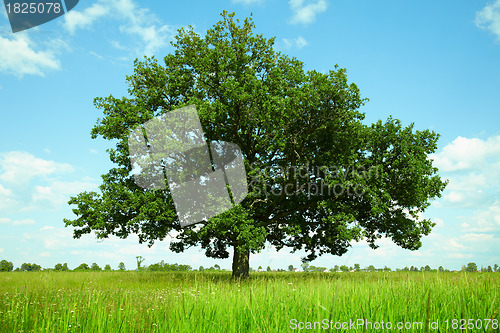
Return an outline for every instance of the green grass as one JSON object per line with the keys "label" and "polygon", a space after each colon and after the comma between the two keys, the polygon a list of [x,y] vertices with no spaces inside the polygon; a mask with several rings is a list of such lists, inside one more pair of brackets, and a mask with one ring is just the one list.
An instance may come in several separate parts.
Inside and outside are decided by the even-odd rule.
{"label": "green grass", "polygon": [[[291,320],[295,319],[299,322],[354,322],[359,319],[375,323],[422,322],[424,329],[402,330],[409,332],[499,332],[490,321],[487,331],[485,319],[500,319],[500,273],[429,273],[399,272],[373,273],[253,273],[248,281],[231,281],[230,273],[218,272],[153,273],[149,272],[13,272],[0,274],[0,332],[258,332],[291,332]],[[482,320],[483,327],[479,329],[451,330],[452,319],[475,319]],[[384,332],[388,330],[360,327],[356,330],[322,330],[317,327],[311,331]],[[439,319],[440,330],[426,329],[429,319],[432,323]],[[443,325],[448,318],[448,329]]]}

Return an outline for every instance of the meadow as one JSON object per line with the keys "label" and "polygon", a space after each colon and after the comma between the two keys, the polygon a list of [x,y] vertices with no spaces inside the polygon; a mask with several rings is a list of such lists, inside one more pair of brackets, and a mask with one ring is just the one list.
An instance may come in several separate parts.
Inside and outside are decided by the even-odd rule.
{"label": "meadow", "polygon": [[280,332],[303,331],[367,332],[498,332],[500,305],[500,273],[387,272],[323,273],[264,272],[251,274],[247,281],[232,280],[229,272],[45,272],[18,272],[0,273],[0,332]]}

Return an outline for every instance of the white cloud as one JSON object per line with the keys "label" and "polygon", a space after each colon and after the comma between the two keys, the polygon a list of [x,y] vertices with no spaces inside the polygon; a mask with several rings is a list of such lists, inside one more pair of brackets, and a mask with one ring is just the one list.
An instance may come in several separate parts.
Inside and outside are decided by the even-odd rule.
{"label": "white cloud", "polygon": [[450,253],[446,255],[447,258],[452,259],[462,259],[473,258],[473,255],[469,254],[459,253]]}
{"label": "white cloud", "polygon": [[8,207],[13,206],[15,202],[14,197],[12,190],[9,189],[4,187],[0,184],[0,209],[4,209]]}
{"label": "white cloud", "polygon": [[300,49],[308,45],[308,42],[301,36],[298,37],[294,39],[283,39],[283,41],[285,45],[286,48],[296,47],[296,48]]}
{"label": "white cloud", "polygon": [[476,191],[480,191],[483,189],[487,188],[492,184],[487,175],[474,170],[474,171],[461,175],[452,176],[450,183],[447,187],[448,190],[453,191],[465,191],[469,192]]}
{"label": "white cloud", "polygon": [[[84,191],[97,189],[98,185],[95,180],[88,177],[85,177],[79,180],[59,180],[61,176],[65,176],[69,173],[73,173],[74,169],[70,164],[57,162],[36,157],[29,153],[25,152],[11,151],[13,152],[0,153],[0,208],[4,210],[9,210],[14,212],[52,209],[67,205],[70,196]],[[3,182],[7,186],[2,185]]]}
{"label": "white cloud", "polygon": [[12,195],[12,191],[11,190],[4,187],[0,184],[0,197],[8,196]]}
{"label": "white cloud", "polygon": [[430,155],[430,158],[434,160],[434,164],[439,170],[442,177],[450,181],[443,196],[443,203],[454,205],[460,205],[464,207],[476,207],[487,204],[500,199],[499,193],[500,183],[500,136],[495,136],[484,140],[476,138],[470,138],[459,137],[449,144],[444,147],[439,153]]}
{"label": "white cloud", "polygon": [[0,218],[0,224],[8,224],[17,226],[22,225],[30,225],[35,223],[36,222],[32,219],[13,220],[12,220],[9,218]]}
{"label": "white cloud", "polygon": [[112,46],[117,49],[122,50],[128,50],[128,48],[122,45],[119,41],[113,40],[112,39],[111,44]]}
{"label": "white cloud", "polygon": [[450,238],[452,239],[445,240],[443,243],[443,249],[444,249],[448,252],[455,252],[465,250],[467,250],[467,247],[465,246],[464,245],[460,239],[456,238]]}
{"label": "white cloud", "polygon": [[146,26],[142,24],[135,23],[121,26],[120,31],[128,33],[130,35],[134,35],[138,37],[142,40],[143,44],[143,49],[142,53],[149,56],[160,49],[167,46],[169,40],[173,34],[173,29],[169,26],[165,25],[161,27],[157,27],[156,25]]}
{"label": "white cloud", "polygon": [[57,228],[50,226],[45,226],[39,230],[42,235],[43,233],[43,245],[45,249],[56,250],[62,249],[69,248],[73,246],[81,245],[81,243],[77,243],[73,238],[73,231],[69,229],[65,228]]}
{"label": "white cloud", "polygon": [[72,239],[72,235],[71,231],[68,235],[63,234],[64,238],[60,237],[63,235],[59,234],[55,234],[51,237],[44,239],[44,247],[48,249],[51,249],[56,250],[70,248],[75,245],[76,241]]}
{"label": "white cloud", "polygon": [[3,253],[4,251],[4,249],[2,248],[0,248],[0,253]]}
{"label": "white cloud", "polygon": [[481,232],[469,232],[459,233],[458,235],[450,236],[450,234],[454,232],[450,230],[446,233],[440,234],[433,233],[430,237],[432,245],[433,246],[429,247],[430,251],[429,256],[436,253],[440,253],[440,258],[455,259],[476,258],[476,260],[485,254],[494,253],[497,251],[499,239],[495,239],[494,234]]}
{"label": "white cloud", "polygon": [[488,158],[492,157],[500,161],[500,136],[492,137],[485,141],[477,138],[472,138],[470,139],[459,136],[452,143],[447,145],[440,153],[431,155],[434,160],[437,167],[442,171],[453,171],[487,167]]}
{"label": "white cloud", "polygon": [[476,256],[481,253],[498,253],[498,246],[500,239],[496,238],[493,234],[487,233],[481,233],[473,232],[461,235],[458,239],[458,241],[465,245],[467,249],[466,253]]}
{"label": "white cloud", "polygon": [[[500,205],[497,204],[486,210],[478,210],[475,214],[451,219],[447,227],[440,227],[439,232],[434,232],[427,238],[429,243],[424,240],[424,246],[428,244],[431,251],[430,256],[433,253],[440,253],[440,258],[454,259],[464,259],[483,260],[492,254],[498,252],[498,245],[500,242],[497,235],[500,230]],[[460,220],[465,222],[460,224]],[[456,263],[461,263],[457,260]]]}
{"label": "white cloud", "polygon": [[326,11],[328,4],[326,0],[317,0],[314,2],[310,2],[303,0],[290,0],[289,3],[291,9],[293,13],[293,15],[290,21],[291,24],[310,24],[316,20],[316,15]]}
{"label": "white cloud", "polygon": [[52,174],[71,172],[73,171],[73,167],[69,164],[46,160],[38,158],[29,153],[20,151],[12,151],[5,153],[0,153],[0,181],[15,185],[28,184],[32,178],[40,176],[45,177]]}
{"label": "white cloud", "polygon": [[445,227],[445,223],[442,219],[438,218],[432,218],[432,221],[436,223],[435,228],[434,226],[434,230],[438,228],[442,228]]}
{"label": "white cloud", "polygon": [[55,58],[58,50],[63,44],[50,43],[46,45],[44,50],[40,49],[29,37],[28,34],[21,32],[4,37],[0,36],[0,67],[0,71],[8,74],[12,74],[19,77],[26,75],[35,75],[44,76],[45,71],[54,70],[59,70],[61,67],[59,60]]}
{"label": "white cloud", "polygon": [[[71,251],[72,255],[82,258],[82,261],[87,263],[90,267],[91,262],[101,261],[100,267],[103,268],[104,264],[103,260],[112,260],[115,264],[110,265],[116,267],[118,262],[125,261],[127,257],[119,255],[115,253],[98,249],[100,250],[75,250]],[[125,265],[129,269],[133,269],[135,266]],[[133,258],[135,259],[135,255]]]}
{"label": "white cloud", "polygon": [[109,14],[110,8],[109,6],[106,6],[100,3],[95,3],[82,11],[73,10],[64,15],[64,19],[65,17],[64,25],[67,30],[73,35],[78,29],[88,29],[96,20]]}
{"label": "white cloud", "polygon": [[458,203],[463,201],[463,197],[461,193],[459,192],[452,191],[445,195],[444,194],[444,199],[452,203]]}
{"label": "white cloud", "polygon": [[81,181],[63,182],[59,181],[55,181],[46,186],[35,186],[34,191],[32,195],[32,199],[34,203],[41,203],[46,206],[55,207],[66,204],[69,200],[69,196],[75,194],[85,191],[94,189],[99,185],[89,182]]}
{"label": "white cloud", "polygon": [[308,45],[308,42],[301,36],[299,36],[295,41],[298,48],[301,48]]}
{"label": "white cloud", "polygon": [[471,242],[482,242],[484,241],[493,239],[494,236],[492,234],[478,233],[469,233],[462,236],[465,240],[466,239]]}
{"label": "white cloud", "polygon": [[104,58],[104,57],[96,53],[97,52],[90,51],[89,54],[101,60],[105,59]]}
{"label": "white cloud", "polygon": [[[171,40],[175,32],[172,26],[165,25],[161,25],[160,20],[146,8],[140,8],[136,3],[131,0],[101,0],[82,11],[73,10],[65,15],[65,20],[63,24],[66,30],[73,34],[80,29],[89,29],[100,19],[106,18],[108,21],[111,17],[123,23],[119,27],[120,32],[123,32],[137,41],[138,47],[135,48],[135,52],[147,55],[151,55],[160,49],[167,46],[169,40]],[[111,43],[115,46],[120,46],[119,49],[129,49],[114,42]]]}
{"label": "white cloud", "polygon": [[57,250],[64,250],[78,248],[86,248],[96,244],[96,240],[89,236],[76,240],[73,237],[73,233],[72,229],[63,227],[44,226],[38,230],[34,230],[23,234],[23,241],[31,243],[37,243],[44,247],[43,249],[52,251]]}
{"label": "white cloud", "polygon": [[160,23],[158,18],[147,9],[138,7],[132,0],[116,0],[111,3],[114,8],[126,22],[120,26],[120,31],[127,33],[130,35],[138,37],[142,42],[143,53],[146,55],[150,55],[161,48],[167,46],[169,40],[173,37],[175,30],[170,26],[166,25],[158,26]]}
{"label": "white cloud", "polygon": [[12,221],[12,224],[15,225],[30,225],[35,223],[36,222],[32,219],[24,219],[22,220],[16,220]]}
{"label": "white cloud", "polygon": [[491,2],[479,11],[476,14],[475,22],[477,27],[491,32],[496,35],[499,40],[500,38],[500,0],[495,0],[497,1]]}
{"label": "white cloud", "polygon": [[40,231],[48,230],[52,230],[56,228],[52,226],[45,226],[41,228],[40,227]]}
{"label": "white cloud", "polygon": [[476,211],[474,215],[470,217],[464,218],[466,220],[460,225],[463,231],[467,232],[471,232],[482,233],[489,232],[500,231],[500,204],[498,202],[486,209]]}

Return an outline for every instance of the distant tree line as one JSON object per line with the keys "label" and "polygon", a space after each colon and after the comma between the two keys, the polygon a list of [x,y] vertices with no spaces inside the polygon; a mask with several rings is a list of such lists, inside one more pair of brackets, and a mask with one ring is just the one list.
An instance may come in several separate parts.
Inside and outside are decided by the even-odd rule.
{"label": "distant tree line", "polygon": [[[43,270],[62,271],[111,271],[113,270],[109,264],[105,265],[104,270],[96,263],[92,263],[90,266],[84,262],[72,270],[69,268],[67,263],[58,263],[52,268],[43,268],[39,265],[36,264],[24,263],[19,267],[15,268],[12,262],[5,260],[0,260],[0,272],[21,271],[39,271]],[[188,271],[192,270],[191,266],[180,264],[170,264],[166,263],[162,260],[161,262],[145,267],[138,265],[138,270],[155,271]],[[126,269],[124,262],[120,262],[117,271],[125,271]]]}
{"label": "distant tree line", "polygon": [[207,268],[205,268],[202,266],[199,267],[198,271],[220,271],[221,269],[219,265],[217,264],[214,265],[214,266]]}
{"label": "distant tree line", "polygon": [[[19,267],[15,268],[12,262],[5,260],[0,260],[0,272],[21,271],[39,271],[43,270],[62,271],[111,271],[113,270],[109,264],[105,265],[103,270],[97,263],[93,263],[89,266],[84,262],[72,270],[68,268],[68,263],[58,263],[52,268],[47,268],[43,269],[40,265],[33,263],[24,263]],[[353,266],[341,265],[336,265],[329,269],[323,267],[310,265],[309,263],[302,263],[301,266],[303,272],[354,272],[358,271],[373,272],[389,272],[393,270],[386,266],[383,268],[375,268],[372,264],[362,269],[358,263]],[[163,261],[147,266],[141,266],[145,259],[139,255],[137,258],[137,270],[142,271],[192,271],[193,269],[190,265],[178,264],[170,264]],[[461,271],[466,272],[500,272],[500,267],[497,263],[492,266],[482,267],[479,269],[476,263],[472,262],[462,266]],[[440,265],[437,269],[431,268],[428,264],[419,268],[414,266],[395,269],[395,271],[428,272],[451,272]],[[209,268],[199,267],[197,271],[221,271],[220,266],[216,264]],[[287,269],[273,269],[268,265],[266,271],[276,271],[281,272],[297,270],[290,264]],[[120,261],[117,271],[126,271],[125,264]],[[261,265],[257,270],[258,272],[264,271]],[[250,268],[251,273],[257,271]]]}
{"label": "distant tree line", "polygon": [[153,264],[148,266],[147,269],[149,271],[189,271],[193,268],[189,265],[185,265],[174,263],[176,264],[171,264],[165,263],[163,260],[159,263]]}
{"label": "distant tree line", "polygon": [[13,263],[6,260],[2,260],[1,262],[0,260],[0,272],[17,271],[38,271],[43,270],[41,266],[34,263],[33,264],[27,263],[23,263],[19,268],[18,266],[15,270]]}
{"label": "distant tree line", "polygon": [[[354,266],[340,265],[336,265],[328,270],[326,267],[319,267],[311,265],[308,263],[302,263],[301,265],[302,271],[307,272],[355,272],[359,271],[370,272],[389,272],[393,271],[390,267],[386,266],[382,268],[376,268],[373,264],[361,269],[360,264],[354,264]],[[482,267],[480,270],[475,263],[471,262],[466,265],[462,266],[461,271],[468,272],[500,272],[500,266],[496,264],[492,266]],[[423,272],[449,272],[451,271],[440,266],[436,269],[426,265],[421,267],[420,268],[413,266],[395,269],[396,272],[402,271]],[[292,264],[288,266],[288,271],[296,271]],[[268,266],[266,270],[269,271],[286,271],[282,269],[273,270]],[[258,271],[263,271],[262,266],[259,266]]]}

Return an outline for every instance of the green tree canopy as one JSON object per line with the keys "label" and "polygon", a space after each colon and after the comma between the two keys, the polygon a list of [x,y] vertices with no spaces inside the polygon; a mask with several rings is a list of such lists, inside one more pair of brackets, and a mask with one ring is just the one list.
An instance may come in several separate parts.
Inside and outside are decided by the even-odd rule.
{"label": "green tree canopy", "polygon": [[[100,136],[116,143],[116,147],[109,150],[110,158],[116,166],[103,176],[99,192],[83,192],[69,200],[77,217],[73,220],[65,219],[66,226],[74,226],[74,238],[95,231],[99,239],[114,235],[124,238],[133,233],[150,245],[175,231],[177,239],[170,244],[171,251],[180,252],[192,246],[201,246],[209,258],[227,258],[233,249],[233,276],[244,277],[249,274],[249,254],[261,251],[267,242],[279,249],[287,247],[294,251],[302,249],[306,251],[305,262],[325,253],[341,255],[347,252],[352,242],[364,239],[375,249],[377,238],[387,237],[403,248],[415,250],[421,246],[421,237],[430,233],[433,222],[418,217],[435,197],[439,197],[445,185],[428,155],[435,151],[438,134],[428,130],[415,131],[412,125],[404,127],[399,120],[391,118],[368,125],[363,124],[364,114],[358,110],[365,103],[355,83],[347,83],[346,70],[336,66],[326,73],[306,71],[302,62],[273,49],[274,38],[267,39],[253,32],[255,23],[248,18],[241,22],[232,15],[223,11],[221,20],[200,37],[192,28],[180,29],[173,44],[173,51],[160,60],[154,57],[134,61],[134,74],[127,76],[130,96],[119,98],[111,96],[94,99],[95,106],[105,113],[90,132],[93,138]],[[145,190],[135,185],[128,153],[128,135],[133,129],[154,117],[190,104],[196,105],[207,141],[220,140],[239,144],[245,161],[249,191],[245,200],[227,212],[211,218],[206,222],[181,228],[169,189]]]}
{"label": "green tree canopy", "polygon": [[91,268],[85,263],[83,263],[81,264],[73,270],[77,271],[81,271],[88,270]]}
{"label": "green tree canopy", "polygon": [[340,268],[341,271],[343,272],[347,272],[349,271],[349,267],[345,265],[341,265]]}
{"label": "green tree canopy", "polygon": [[137,270],[140,270],[141,269],[141,265],[145,260],[146,259],[141,256],[137,256],[136,258],[137,266]]}
{"label": "green tree canopy", "polygon": [[477,272],[478,268],[476,263],[472,262],[470,262],[470,264],[469,262],[465,268],[466,271],[469,272]]}
{"label": "green tree canopy", "polygon": [[94,271],[101,271],[101,269],[97,263],[92,263],[90,269]]}
{"label": "green tree canopy", "polygon": [[8,272],[12,271],[14,267],[12,262],[5,260],[1,260],[0,263],[0,272]]}
{"label": "green tree canopy", "polygon": [[20,268],[20,271],[40,271],[42,269],[40,265],[33,263],[34,264],[27,263],[23,263]]}
{"label": "green tree canopy", "polygon": [[[161,262],[154,264],[149,265],[148,268],[149,271],[189,271],[193,268],[189,265],[180,264],[174,263],[176,264],[170,264],[166,263],[162,260]],[[203,271],[203,267],[201,265],[200,267],[200,271]]]}

